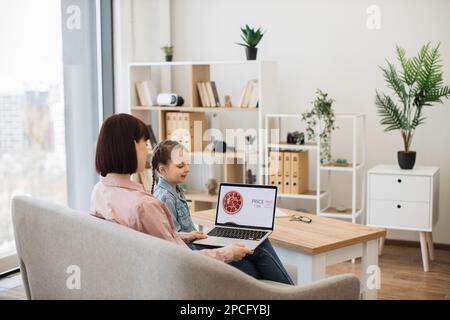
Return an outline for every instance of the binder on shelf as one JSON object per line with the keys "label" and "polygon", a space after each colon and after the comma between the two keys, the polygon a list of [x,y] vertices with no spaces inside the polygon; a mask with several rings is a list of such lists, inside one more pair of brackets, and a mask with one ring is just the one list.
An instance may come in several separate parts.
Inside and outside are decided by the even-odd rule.
{"label": "binder on shelf", "polygon": [[[166,112],[166,139],[174,140],[178,142],[187,148],[190,152],[197,151],[203,151],[205,143],[202,138],[204,133],[206,129],[206,121],[205,114],[200,112],[195,112],[191,113],[185,112]],[[194,132],[196,121],[201,122],[201,131],[198,136],[199,137],[194,136]],[[197,145],[196,144],[194,139],[199,139]]]}
{"label": "binder on shelf", "polygon": [[296,152],[291,152],[291,183],[290,181],[291,188],[291,193],[296,194],[300,194],[304,193],[308,191],[308,175],[309,177],[308,168],[308,151],[300,151]]}
{"label": "binder on shelf", "polygon": [[148,80],[140,82],[139,81],[135,83],[136,87],[137,95],[141,106],[152,106],[157,104],[156,100],[157,98],[156,89],[152,81],[151,80]]}
{"label": "binder on shelf", "polygon": [[276,186],[277,184],[277,182],[276,175],[270,175],[269,178],[269,184],[272,186]]}
{"label": "binder on shelf", "polygon": [[166,115],[166,138],[172,140],[178,141],[177,133],[176,131],[179,126],[178,121],[178,112],[167,112]]}
{"label": "binder on shelf", "polygon": [[278,152],[273,151],[269,151],[269,170],[268,174],[269,178],[269,184],[272,185],[278,185],[277,182],[277,178],[279,166],[280,165],[279,156]]}
{"label": "binder on shelf", "polygon": [[182,134],[180,143],[186,147],[190,152],[192,147],[191,144],[191,136],[193,136],[193,130],[191,133],[191,114],[189,113],[180,113],[181,115],[181,122],[180,127],[182,130]]}
{"label": "binder on shelf", "polygon": [[269,153],[269,183],[277,186],[278,188],[278,193],[284,193],[283,178],[283,152],[270,150]]}
{"label": "binder on shelf", "polygon": [[284,193],[291,193],[291,188],[290,184],[291,180],[291,152],[284,151],[283,154],[283,177]]}
{"label": "binder on shelf", "polygon": [[166,135],[166,139],[171,139],[172,133],[172,129],[173,127],[172,122],[173,124],[172,117],[173,112],[168,112],[165,114],[166,120],[165,118]]}
{"label": "binder on shelf", "polygon": [[283,182],[284,167],[283,156],[283,152],[279,151],[281,152],[278,152],[278,164],[279,162],[277,177],[278,192],[281,193],[285,193],[285,190]]}
{"label": "binder on shelf", "polygon": [[175,137],[176,141],[182,144],[184,143],[185,134],[184,129],[184,114],[183,112],[179,112],[177,113],[176,114],[176,126],[175,133],[176,131]]}

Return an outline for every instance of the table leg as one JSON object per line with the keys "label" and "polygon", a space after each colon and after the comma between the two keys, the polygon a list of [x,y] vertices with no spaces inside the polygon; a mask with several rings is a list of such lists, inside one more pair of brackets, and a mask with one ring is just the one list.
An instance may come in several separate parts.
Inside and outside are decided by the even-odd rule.
{"label": "table leg", "polygon": [[299,252],[276,246],[274,246],[275,250],[282,261],[282,262],[287,263],[294,264],[297,268],[297,285],[304,285],[312,282],[318,280],[322,279],[326,277],[326,258],[324,254],[312,255],[307,254]]}
{"label": "table leg", "polygon": [[381,237],[379,240],[379,255],[382,255],[382,252],[384,248],[385,238],[386,237]]}
{"label": "table leg", "polygon": [[434,259],[434,248],[432,236],[432,232],[427,232],[426,234],[427,242],[427,246],[430,259],[432,262]]}
{"label": "table leg", "polygon": [[423,268],[425,272],[428,272],[429,270],[429,259],[427,245],[427,237],[426,232],[419,232],[420,238],[421,249],[423,264]]}
{"label": "table leg", "polygon": [[373,300],[377,299],[377,291],[380,287],[381,283],[380,284],[381,277],[380,270],[378,264],[378,252],[379,246],[378,239],[374,239],[376,240],[371,240],[363,244],[363,251],[361,259],[361,291],[363,299],[369,300]]}

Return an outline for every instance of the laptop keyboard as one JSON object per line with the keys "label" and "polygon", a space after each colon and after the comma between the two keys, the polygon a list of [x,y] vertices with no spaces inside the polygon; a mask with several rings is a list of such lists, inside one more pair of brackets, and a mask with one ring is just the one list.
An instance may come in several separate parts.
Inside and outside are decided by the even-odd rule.
{"label": "laptop keyboard", "polygon": [[227,228],[215,227],[215,228],[211,230],[208,234],[208,236],[213,236],[229,238],[249,240],[253,240],[257,241],[264,237],[267,233],[266,231],[262,231],[250,230],[235,228]]}

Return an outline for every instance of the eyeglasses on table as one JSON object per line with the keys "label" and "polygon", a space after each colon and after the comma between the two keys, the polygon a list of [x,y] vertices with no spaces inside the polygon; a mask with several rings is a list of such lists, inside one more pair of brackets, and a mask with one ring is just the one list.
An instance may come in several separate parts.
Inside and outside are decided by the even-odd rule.
{"label": "eyeglasses on table", "polygon": [[299,215],[294,215],[290,217],[289,221],[296,221],[305,223],[309,224],[313,221],[312,220],[311,218]]}

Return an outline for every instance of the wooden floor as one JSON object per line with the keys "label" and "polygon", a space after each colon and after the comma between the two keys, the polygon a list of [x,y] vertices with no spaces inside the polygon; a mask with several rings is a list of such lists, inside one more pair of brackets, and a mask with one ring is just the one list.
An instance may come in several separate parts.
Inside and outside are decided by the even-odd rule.
{"label": "wooden floor", "polygon": [[[386,245],[384,249],[383,254],[380,258],[379,263],[381,270],[381,287],[379,294],[379,299],[443,299],[450,300],[450,251],[435,249],[435,261],[431,262],[430,267],[430,272],[423,273],[420,248],[397,246],[399,245]],[[0,299],[26,299],[21,279],[19,274],[15,274],[5,278],[0,279]],[[335,274],[351,272],[359,275],[360,265],[357,259],[355,264],[348,262],[343,263],[327,268],[327,274]]]}

